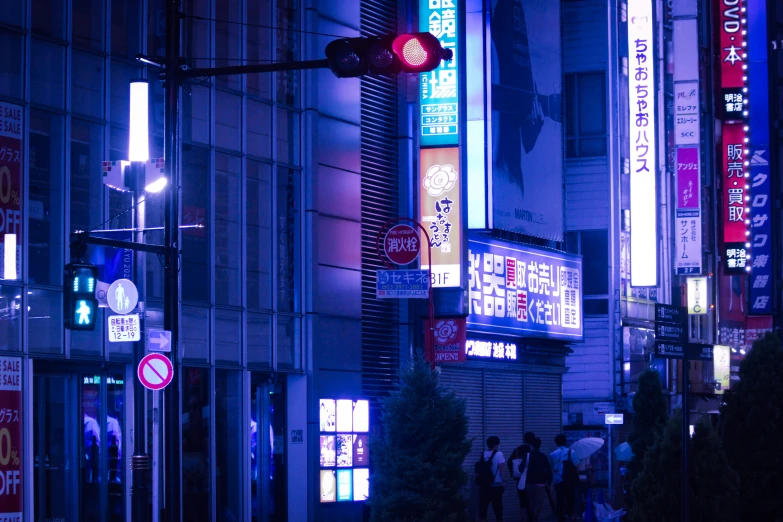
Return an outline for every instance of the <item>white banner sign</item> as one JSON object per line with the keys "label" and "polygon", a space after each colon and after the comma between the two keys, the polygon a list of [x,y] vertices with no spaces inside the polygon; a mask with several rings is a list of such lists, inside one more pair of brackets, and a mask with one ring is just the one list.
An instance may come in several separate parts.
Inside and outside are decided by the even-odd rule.
{"label": "white banner sign", "polygon": [[697,81],[691,82],[674,83],[674,88],[675,102],[674,109],[675,131],[675,145],[698,145],[700,138],[699,111],[699,86]]}

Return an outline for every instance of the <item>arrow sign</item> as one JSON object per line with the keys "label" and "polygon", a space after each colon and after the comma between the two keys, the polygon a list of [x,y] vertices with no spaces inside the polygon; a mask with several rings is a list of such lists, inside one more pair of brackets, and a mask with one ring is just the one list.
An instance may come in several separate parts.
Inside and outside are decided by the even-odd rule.
{"label": "arrow sign", "polygon": [[171,332],[166,330],[156,330],[150,329],[148,332],[148,350],[156,352],[171,352]]}
{"label": "arrow sign", "polygon": [[605,425],[622,425],[624,421],[624,417],[623,414],[618,414],[605,414]]}

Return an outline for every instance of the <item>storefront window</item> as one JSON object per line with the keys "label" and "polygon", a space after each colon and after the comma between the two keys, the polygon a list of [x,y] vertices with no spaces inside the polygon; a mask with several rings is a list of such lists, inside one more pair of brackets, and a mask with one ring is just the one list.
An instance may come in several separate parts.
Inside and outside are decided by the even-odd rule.
{"label": "storefront window", "polygon": [[62,332],[63,332],[62,311],[63,296],[61,292],[48,291],[36,289],[28,291],[27,307],[28,331],[33,334],[28,336],[28,348],[31,353],[62,354],[64,350]]}
{"label": "storefront window", "polygon": [[62,284],[63,258],[63,180],[64,166],[63,117],[55,114],[37,110],[33,110],[30,117],[29,176],[30,180],[29,211],[29,279],[31,283],[57,285]]}
{"label": "storefront window", "polygon": [[191,522],[208,522],[212,520],[210,501],[211,497],[209,425],[212,419],[210,408],[210,381],[208,369],[184,367],[183,371],[182,416],[182,519]]}
{"label": "storefront window", "polygon": [[7,351],[19,351],[21,348],[20,344],[21,336],[21,309],[23,301],[22,288],[3,285],[0,288],[0,350]]}
{"label": "storefront window", "polygon": [[242,407],[242,374],[238,371],[217,369],[215,373],[216,384],[215,388],[216,428],[215,449],[216,463],[216,498],[217,520],[243,520],[242,511],[242,482],[242,460],[243,420],[240,412],[244,411]]}

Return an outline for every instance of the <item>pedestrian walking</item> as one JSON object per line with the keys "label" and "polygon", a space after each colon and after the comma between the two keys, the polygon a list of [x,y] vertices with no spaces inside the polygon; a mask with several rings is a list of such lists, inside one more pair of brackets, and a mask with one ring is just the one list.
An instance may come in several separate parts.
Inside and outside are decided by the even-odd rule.
{"label": "pedestrian walking", "polygon": [[558,522],[562,522],[574,518],[575,490],[579,483],[579,474],[576,466],[579,464],[579,459],[566,446],[566,438],[564,434],[560,434],[555,437],[555,443],[557,447],[550,455],[550,461],[553,477],[552,481],[554,485],[556,496],[556,510]]}
{"label": "pedestrian walking", "polygon": [[490,436],[486,442],[488,449],[482,453],[482,458],[475,464],[476,480],[479,487],[479,521],[485,522],[490,504],[498,522],[503,522],[503,511],[502,498],[505,486],[505,457],[499,450],[500,439],[496,436]]}
{"label": "pedestrian walking", "polygon": [[[523,444],[514,449],[508,461],[509,474],[518,482],[526,465],[527,457],[532,450],[532,443],[535,438],[535,432],[526,432],[523,437]],[[526,489],[523,487],[517,489],[518,498],[520,507],[522,513],[526,513],[528,503]]]}
{"label": "pedestrian walking", "polygon": [[547,487],[551,483],[552,475],[551,466],[549,460],[540,450],[542,442],[540,438],[536,437],[532,443],[532,451],[528,456],[529,462],[527,471],[525,491],[526,490],[528,504],[527,509],[528,522],[540,522],[541,513],[547,494]]}

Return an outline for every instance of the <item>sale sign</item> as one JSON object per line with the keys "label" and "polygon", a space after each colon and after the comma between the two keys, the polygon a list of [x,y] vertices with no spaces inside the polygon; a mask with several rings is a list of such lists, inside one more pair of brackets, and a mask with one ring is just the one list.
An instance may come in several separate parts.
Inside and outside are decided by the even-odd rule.
{"label": "sale sign", "polygon": [[0,250],[0,262],[1,266],[0,277],[7,279],[17,279],[20,271],[20,256],[22,225],[22,168],[23,110],[21,106],[0,101]]}
{"label": "sale sign", "polygon": [[23,500],[22,489],[22,464],[21,460],[22,450],[22,359],[17,357],[0,357],[0,520],[21,520]]}

